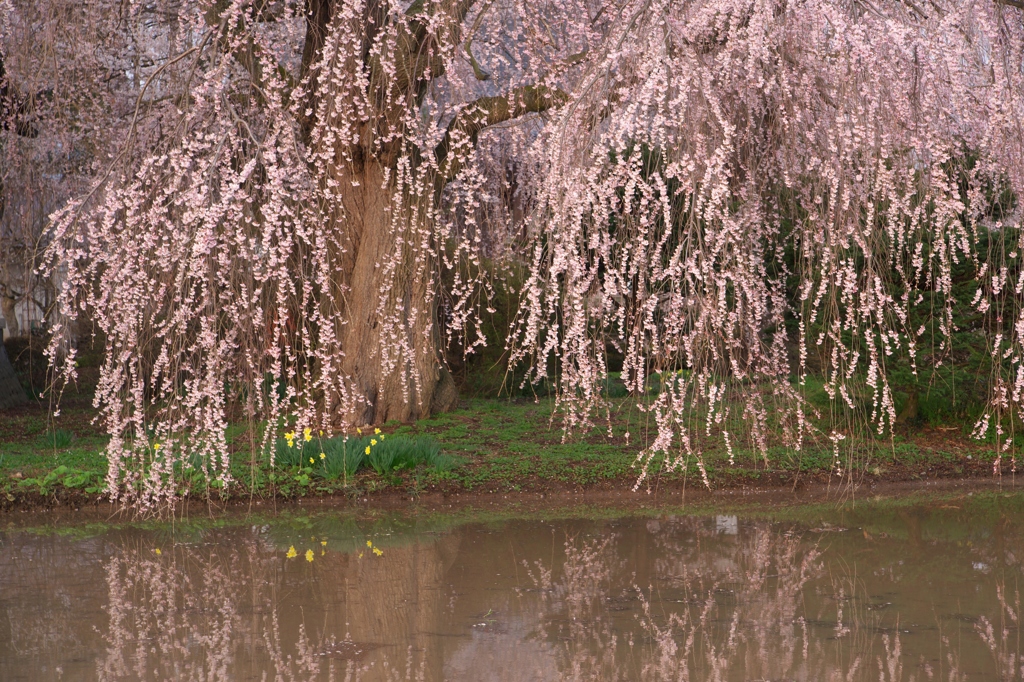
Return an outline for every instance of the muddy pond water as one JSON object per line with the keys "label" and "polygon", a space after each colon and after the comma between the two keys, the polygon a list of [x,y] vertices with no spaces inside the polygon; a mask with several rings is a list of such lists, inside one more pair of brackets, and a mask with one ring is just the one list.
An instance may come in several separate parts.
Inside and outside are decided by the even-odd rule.
{"label": "muddy pond water", "polygon": [[1014,680],[1024,678],[1020,622],[1024,538],[1024,495],[992,491],[924,498],[735,509],[572,507],[506,513],[493,511],[347,510],[228,516],[210,520],[113,524],[0,520],[0,680],[701,680]]}

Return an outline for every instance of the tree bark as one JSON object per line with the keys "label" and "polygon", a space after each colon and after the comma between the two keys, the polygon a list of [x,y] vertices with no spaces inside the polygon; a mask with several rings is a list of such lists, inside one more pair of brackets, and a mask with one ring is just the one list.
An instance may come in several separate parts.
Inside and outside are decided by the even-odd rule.
{"label": "tree bark", "polygon": [[[351,29],[362,34],[361,46],[338,57],[347,68],[365,70],[365,93],[333,92],[330,80],[321,81],[316,66],[334,22],[334,0],[306,0],[306,32],[299,80],[306,83],[306,102],[297,122],[308,145],[315,125],[331,125],[330,114],[323,114],[324,103],[366,94],[373,110],[356,140],[330,141],[336,147],[319,157],[333,159],[337,166],[326,171],[325,197],[340,192],[340,205],[330,220],[343,250],[332,259],[335,264],[333,300],[341,300],[337,333],[343,355],[338,370],[351,382],[362,402],[344,419],[359,424],[376,424],[395,419],[405,422],[454,408],[458,402],[454,381],[443,365],[436,325],[435,274],[429,226],[417,221],[429,220],[444,188],[463,168],[465,142],[475,145],[482,129],[530,113],[540,112],[565,101],[566,95],[543,86],[520,86],[501,96],[483,97],[467,105],[449,123],[442,140],[435,149],[417,150],[410,161],[414,168],[432,156],[434,190],[404,203],[394,182],[400,156],[409,152],[404,146],[406,117],[419,108],[432,82],[445,74],[442,43],[459,44],[462,24],[476,0],[444,0],[434,3],[415,0],[399,16],[387,0],[367,0],[361,17],[346,17]],[[389,23],[395,30],[391,67],[382,65],[380,56],[372,48],[378,35]],[[209,24],[228,34],[232,29],[222,18],[228,2],[219,0],[206,17]],[[258,83],[263,77],[250,49],[235,50],[235,56]],[[431,206],[411,202],[434,202]]]}
{"label": "tree bark", "polygon": [[6,322],[9,336],[16,337],[20,335],[20,327],[16,315],[16,299],[12,296],[4,294],[0,294],[0,313]]}
{"label": "tree bark", "polygon": [[14,369],[9,361],[4,345],[0,341],[0,410],[6,409],[20,405],[25,404],[28,400],[24,390],[19,381]]}
{"label": "tree bark", "polygon": [[345,215],[338,217],[337,224],[342,233],[344,248],[337,283],[345,304],[343,326],[340,335],[343,352],[342,372],[350,377],[365,402],[352,417],[356,424],[378,424],[389,420],[410,421],[453,408],[458,396],[446,381],[437,391],[444,373],[435,326],[436,308],[431,290],[433,266],[429,255],[416,251],[414,215],[423,215],[395,198],[395,189],[385,182],[384,166],[374,160],[367,161],[356,178],[358,185],[352,186],[352,175],[342,178]]}

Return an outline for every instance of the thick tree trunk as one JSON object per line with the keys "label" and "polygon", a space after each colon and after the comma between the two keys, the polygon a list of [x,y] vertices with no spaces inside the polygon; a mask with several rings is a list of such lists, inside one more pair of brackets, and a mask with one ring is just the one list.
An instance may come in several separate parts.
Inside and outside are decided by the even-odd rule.
{"label": "thick tree trunk", "polygon": [[0,410],[11,408],[28,402],[27,397],[7,356],[5,346],[0,341]]}
{"label": "thick tree trunk", "polygon": [[0,294],[0,314],[6,322],[8,333],[10,337],[16,337],[20,335],[20,327],[16,315],[16,300],[14,297]]}
{"label": "thick tree trunk", "polygon": [[378,162],[366,162],[353,187],[352,176],[343,178],[345,215],[338,219],[346,251],[342,257],[339,290],[345,301],[344,324],[340,333],[343,348],[342,372],[351,378],[365,402],[352,416],[355,423],[376,424],[395,419],[405,422],[454,408],[457,398],[451,378],[442,367],[434,322],[435,308],[430,289],[432,273],[431,263],[421,244],[414,240],[413,212],[393,200],[394,189],[386,185],[383,167]]}

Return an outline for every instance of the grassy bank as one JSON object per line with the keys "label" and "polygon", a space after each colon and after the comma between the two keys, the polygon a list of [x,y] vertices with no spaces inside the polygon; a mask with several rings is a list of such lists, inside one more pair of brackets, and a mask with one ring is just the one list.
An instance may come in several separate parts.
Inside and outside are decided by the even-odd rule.
{"label": "grassy bank", "polygon": [[[316,441],[303,448],[301,433],[293,452],[286,441],[278,441],[276,464],[251,452],[252,434],[242,425],[229,431],[233,485],[227,489],[209,489],[199,467],[185,472],[183,488],[192,499],[296,498],[335,495],[359,496],[527,492],[551,490],[631,489],[637,481],[636,454],[654,435],[654,425],[630,397],[616,397],[610,423],[565,441],[551,399],[475,399],[464,401],[459,410],[411,425],[389,424],[382,427],[380,449],[354,463],[337,465],[338,450]],[[106,439],[92,422],[93,410],[84,396],[71,396],[56,418],[41,404],[5,413],[0,423],[0,508],[63,504],[79,505],[102,499],[106,464],[102,454]],[[888,481],[992,475],[993,447],[969,440],[960,429],[926,427],[886,440],[866,437],[844,444],[842,463],[848,481]],[[724,449],[711,447],[704,458],[709,478],[714,488],[797,486],[810,481],[839,481],[830,443],[810,443],[801,452],[773,447],[766,463],[759,453],[736,446],[732,466]],[[642,488],[656,489],[703,486],[694,461],[685,468],[667,472],[656,462]],[[359,454],[374,436],[362,435],[349,442],[350,450]],[[397,455],[381,456],[383,443],[393,444]],[[317,451],[330,451],[332,460],[318,457]]]}

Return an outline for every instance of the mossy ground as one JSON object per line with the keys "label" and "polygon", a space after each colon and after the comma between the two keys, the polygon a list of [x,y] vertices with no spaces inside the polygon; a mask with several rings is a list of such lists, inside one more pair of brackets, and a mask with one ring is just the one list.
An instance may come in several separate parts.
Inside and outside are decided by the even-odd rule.
{"label": "mossy ground", "polygon": [[[654,435],[653,419],[638,408],[635,397],[612,397],[610,418],[588,432],[564,435],[552,398],[468,399],[456,411],[409,425],[385,424],[383,433],[433,437],[457,465],[443,471],[424,466],[384,473],[362,468],[355,476],[333,479],[320,474],[315,467],[275,466],[251,452],[252,433],[242,424],[229,430],[234,484],[227,490],[209,488],[201,476],[185,484],[191,498],[294,498],[339,495],[416,495],[426,493],[507,493],[552,490],[627,490],[636,484],[639,472],[635,465],[637,454]],[[968,439],[960,427],[924,427],[885,439],[867,437],[845,442],[840,461],[846,478],[840,480],[830,442],[810,443],[799,452],[782,447],[770,449],[766,463],[759,453],[736,446],[732,465],[720,444],[710,444],[704,460],[712,488],[796,486],[813,481],[883,481],[984,476],[993,472],[994,447]],[[34,405],[5,413],[0,421],[0,507],[85,503],[102,499],[106,464],[102,452],[107,439],[92,421],[94,411],[85,396],[69,396],[55,417],[46,405]],[[695,461],[669,472],[656,459],[642,488],[654,489],[704,486]]]}

